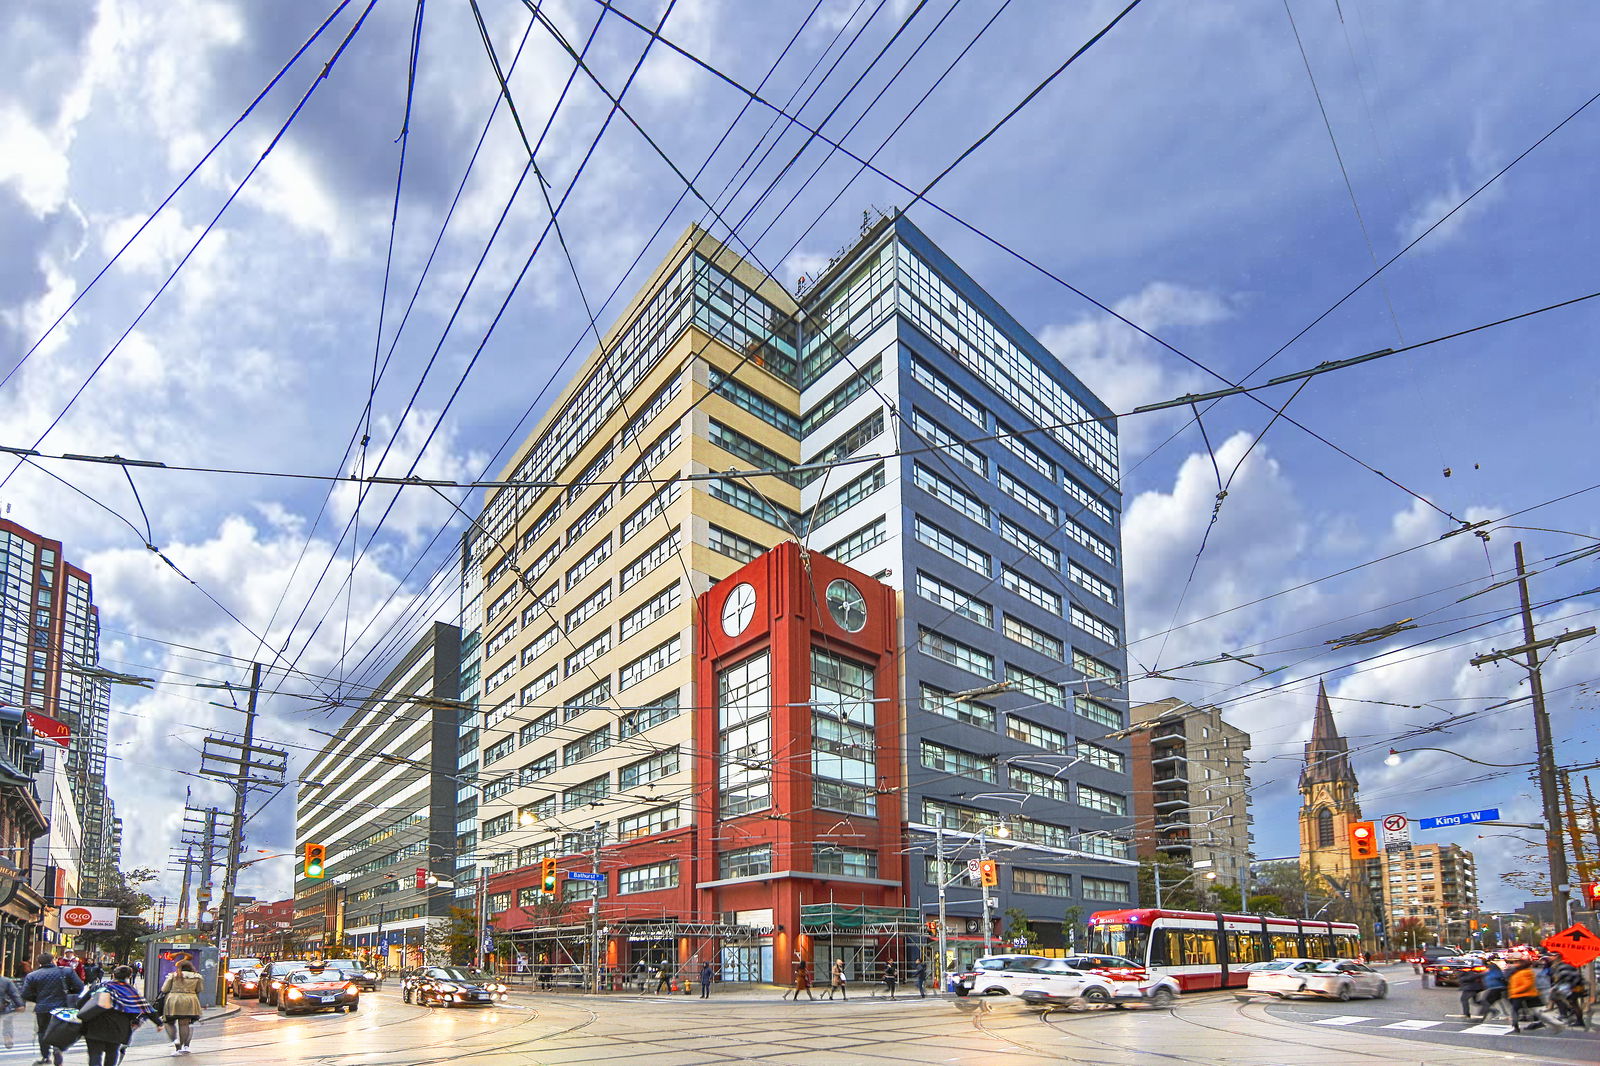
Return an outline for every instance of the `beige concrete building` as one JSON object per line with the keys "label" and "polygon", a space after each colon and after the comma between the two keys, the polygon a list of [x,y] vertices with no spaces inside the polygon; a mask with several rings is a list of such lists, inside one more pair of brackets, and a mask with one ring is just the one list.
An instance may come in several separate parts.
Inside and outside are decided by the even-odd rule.
{"label": "beige concrete building", "polygon": [[1472,937],[1471,923],[1479,914],[1475,861],[1472,853],[1456,844],[1426,844],[1382,855],[1380,882],[1385,929],[1392,939],[1402,922],[1413,918],[1422,922],[1426,930],[1424,941],[1428,943],[1464,943]]}
{"label": "beige concrete building", "polygon": [[1134,733],[1131,748],[1135,818],[1135,839],[1140,858],[1161,857],[1217,872],[1219,884],[1239,885],[1251,845],[1248,768],[1249,733],[1224,721],[1217,707],[1194,707],[1175,697],[1135,706],[1131,722],[1151,726]]}

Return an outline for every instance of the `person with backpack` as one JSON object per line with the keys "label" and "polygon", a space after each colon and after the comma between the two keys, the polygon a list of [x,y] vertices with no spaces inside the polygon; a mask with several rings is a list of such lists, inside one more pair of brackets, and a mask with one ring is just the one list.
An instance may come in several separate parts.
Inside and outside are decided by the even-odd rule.
{"label": "person with backpack", "polygon": [[84,989],[84,985],[72,968],[57,965],[55,957],[48,953],[42,953],[35,959],[35,968],[24,977],[21,992],[24,1001],[35,1003],[34,1010],[40,1055],[33,1066],[41,1066],[53,1062],[54,1066],[62,1066],[64,1059],[62,1051],[49,1046],[44,1040],[53,1010],[75,1005],[76,998]]}
{"label": "person with backpack", "polygon": [[1483,1016],[1486,1020],[1495,1007],[1496,1003],[1506,998],[1507,980],[1507,972],[1496,962],[1491,960],[1488,965],[1488,969],[1483,976],[1483,992],[1481,998]]}
{"label": "person with backpack", "polygon": [[1584,984],[1581,971],[1558,956],[1548,955],[1551,986],[1549,995],[1551,1004],[1568,1024],[1581,1028],[1588,1028],[1581,1005],[1584,989]]}
{"label": "person with backpack", "polygon": [[131,1041],[133,1032],[144,1017],[155,1017],[154,1009],[131,984],[133,969],[127,966],[119,966],[113,972],[112,978],[90,992],[89,1001],[79,1008],[79,1018],[88,1056],[88,1066],[117,1066]]}

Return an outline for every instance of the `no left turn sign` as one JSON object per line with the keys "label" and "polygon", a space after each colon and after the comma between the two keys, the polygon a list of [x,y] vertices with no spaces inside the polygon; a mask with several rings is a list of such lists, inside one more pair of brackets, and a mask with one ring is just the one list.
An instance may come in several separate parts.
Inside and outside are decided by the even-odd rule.
{"label": "no left turn sign", "polygon": [[1405,829],[1408,824],[1408,819],[1403,815],[1396,814],[1387,816],[1383,820],[1382,825],[1384,829],[1390,832],[1399,832]]}

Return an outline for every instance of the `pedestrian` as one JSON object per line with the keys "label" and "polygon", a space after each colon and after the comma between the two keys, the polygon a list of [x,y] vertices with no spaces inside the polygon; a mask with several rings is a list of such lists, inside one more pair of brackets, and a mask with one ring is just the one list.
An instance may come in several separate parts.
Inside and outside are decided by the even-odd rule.
{"label": "pedestrian", "polygon": [[656,966],[655,975],[656,979],[655,994],[671,993],[671,980],[670,971],[667,963],[663,961]]}
{"label": "pedestrian", "polygon": [[711,984],[714,978],[714,971],[710,959],[705,959],[700,970],[700,998],[705,999],[709,998]]}
{"label": "pedestrian", "polygon": [[896,988],[899,978],[897,967],[892,963],[888,963],[885,968],[883,979],[888,995],[891,1000],[895,999]]}
{"label": "pedestrian", "polygon": [[1581,972],[1559,956],[1548,955],[1551,985],[1550,1004],[1566,1022],[1580,1028],[1588,1028],[1581,1007],[1584,985]]}
{"label": "pedestrian", "polygon": [[202,1015],[200,996],[204,988],[204,979],[186,958],[178,962],[175,971],[168,975],[161,988],[162,1002],[161,1014],[165,1017],[167,1034],[174,1043],[174,1054],[188,1054],[193,1025]]}
{"label": "pedestrian", "polygon": [[88,1056],[88,1066],[117,1066],[131,1041],[133,1032],[145,1016],[154,1017],[154,1009],[130,983],[134,973],[130,966],[118,966],[111,979],[100,986],[89,1003],[80,1008],[79,1015]]}
{"label": "pedestrian", "polygon": [[1487,1019],[1497,1003],[1506,998],[1507,980],[1507,973],[1496,961],[1491,960],[1483,977],[1484,990],[1481,999],[1483,1010],[1483,1017]]}
{"label": "pedestrian", "polygon": [[1534,1012],[1529,1028],[1540,1028],[1544,1023],[1538,1018],[1537,1009],[1541,1003],[1537,987],[1537,978],[1533,967],[1527,960],[1520,960],[1512,967],[1507,980],[1507,997],[1510,1003],[1513,1032],[1522,1032],[1521,1022],[1524,1010]]}
{"label": "pedestrian", "polygon": [[[1473,1005],[1484,990],[1486,973],[1469,967],[1460,974],[1459,985],[1461,1016],[1470,1020],[1473,1016]],[[1487,1007],[1485,1007],[1485,1018],[1487,1015]]]}
{"label": "pedestrian", "polygon": [[913,971],[913,975],[920,998],[926,998],[925,983],[927,976],[927,968],[925,960],[919,959]]}
{"label": "pedestrian", "polygon": [[845,970],[842,958],[835,958],[831,968],[830,985],[826,998],[833,999],[836,991],[840,998],[847,1001],[847,994]]}
{"label": "pedestrian", "polygon": [[795,1002],[797,1003],[800,992],[804,991],[810,1000],[816,1000],[811,990],[812,984],[808,968],[808,964],[804,961],[798,961],[795,966],[794,985],[791,991]]}
{"label": "pedestrian", "polygon": [[99,958],[91,958],[85,967],[83,978],[86,984],[94,984],[100,982],[104,977],[104,968]]}
{"label": "pedestrian", "polygon": [[637,963],[636,972],[636,979],[639,993],[643,994],[646,991],[648,982],[649,968],[646,962],[642,959]]}
{"label": "pedestrian", "polygon": [[40,1054],[34,1065],[39,1066],[52,1062],[57,1066],[62,1066],[64,1057],[61,1050],[49,1047],[43,1040],[51,1018],[50,1011],[74,1005],[77,997],[84,989],[83,983],[72,969],[56,965],[56,960],[50,953],[42,953],[35,959],[35,968],[24,977],[21,990],[23,1000],[34,1003],[37,1038]]}
{"label": "pedestrian", "polygon": [[18,984],[8,976],[0,975],[0,1035],[3,1039],[5,1049],[9,1050],[14,1048],[14,1015],[23,1010],[24,1004]]}

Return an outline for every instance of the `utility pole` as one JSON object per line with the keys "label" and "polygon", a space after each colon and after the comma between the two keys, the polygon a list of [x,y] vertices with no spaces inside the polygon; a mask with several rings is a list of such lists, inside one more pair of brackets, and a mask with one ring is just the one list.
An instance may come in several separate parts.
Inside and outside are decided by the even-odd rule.
{"label": "utility pole", "polygon": [[1154,878],[1155,904],[1155,909],[1160,910],[1163,904],[1161,874],[1160,873],[1160,862],[1158,860],[1152,863],[1152,871]]}
{"label": "utility pole", "polygon": [[188,915],[188,905],[194,861],[192,845],[186,845],[185,857],[182,861],[184,871],[177,911],[177,923],[180,927],[184,925]]}
{"label": "utility pole", "polygon": [[[592,892],[589,920],[590,949],[591,992],[600,993],[601,977],[599,921],[599,906],[600,894],[598,881],[590,881]],[[603,824],[598,820],[594,823],[591,873],[597,877],[600,873],[600,851],[603,841],[604,833]]]}
{"label": "utility pole", "polygon": [[243,839],[243,830],[249,786],[250,757],[253,750],[254,733],[261,669],[259,662],[252,664],[252,673],[247,705],[239,779],[236,784],[234,806],[227,853],[221,902],[218,912],[217,942],[223,966],[230,953],[231,924],[234,908],[234,899]]}
{"label": "utility pole", "polygon": [[937,970],[940,990],[945,988],[948,945],[947,929],[946,890],[948,880],[944,846],[944,811],[935,811],[936,864],[938,885],[938,963]]}
{"label": "utility pole", "polygon": [[1562,821],[1556,779],[1557,775],[1549,720],[1546,707],[1538,652],[1541,647],[1552,647],[1567,641],[1595,635],[1595,627],[1541,640],[1536,638],[1522,544],[1519,540],[1514,546],[1523,628],[1524,645],[1473,657],[1470,661],[1473,666],[1524,655],[1527,660],[1521,664],[1528,670],[1535,731],[1538,780],[1540,791],[1552,896],[1557,923],[1562,925],[1569,920],[1569,885],[1565,849],[1561,833]]}
{"label": "utility pole", "polygon": [[[982,901],[982,920],[984,940],[984,956],[992,955],[992,931],[993,925],[990,915],[992,901],[989,887],[980,875],[980,882]],[[986,828],[980,828],[978,839],[980,854],[980,861],[988,859]]]}
{"label": "utility pole", "polygon": [[477,868],[477,879],[475,897],[477,943],[477,969],[481,971],[486,968],[489,939],[486,924],[486,885],[492,865],[485,864],[480,858]]}

